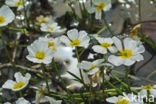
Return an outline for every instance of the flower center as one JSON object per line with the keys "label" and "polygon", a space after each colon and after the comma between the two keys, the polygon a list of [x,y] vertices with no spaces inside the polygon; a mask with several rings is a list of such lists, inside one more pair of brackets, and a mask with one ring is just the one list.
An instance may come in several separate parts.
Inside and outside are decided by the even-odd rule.
{"label": "flower center", "polygon": [[14,6],[15,4],[15,6],[19,6],[23,5],[23,1],[21,0],[22,1],[15,2]]}
{"label": "flower center", "polygon": [[120,97],[117,102],[114,104],[130,104],[130,102],[123,98],[120,99]]}
{"label": "flower center", "polygon": [[48,30],[49,28],[52,33],[54,30],[54,28],[49,26],[48,25]]}
{"label": "flower center", "polygon": [[118,50],[121,52],[117,54],[120,56],[120,57],[125,59],[129,58],[133,56],[132,51],[133,50],[126,49],[124,50]]}
{"label": "flower center", "polygon": [[71,40],[70,45],[73,46],[79,46],[80,45],[80,41],[77,39],[73,40]]}
{"label": "flower center", "polygon": [[51,41],[48,43],[48,47],[53,47],[52,50],[55,51],[55,43]]}
{"label": "flower center", "polygon": [[37,21],[41,24],[42,23],[46,23],[47,21],[43,18],[42,18]]}
{"label": "flower center", "polygon": [[100,70],[94,74],[91,78],[94,83],[98,82],[101,71]]}
{"label": "flower center", "polygon": [[35,58],[42,60],[45,58],[45,53],[40,51],[36,53]]}
{"label": "flower center", "polygon": [[5,20],[4,16],[0,16],[0,24],[2,24],[6,21]]}
{"label": "flower center", "polygon": [[137,28],[133,28],[130,32],[130,37],[133,38],[136,36],[137,36],[138,32],[138,29]]}
{"label": "flower center", "polygon": [[93,69],[97,66],[93,65],[89,68],[89,71],[93,70]]}
{"label": "flower center", "polygon": [[104,7],[105,9],[106,4],[104,3],[99,3],[96,7],[97,12],[98,11],[102,11],[103,9]]}
{"label": "flower center", "polygon": [[21,81],[19,82],[14,84],[13,89],[18,89],[22,88],[25,84],[25,83]]}
{"label": "flower center", "polygon": [[107,48],[112,46],[112,44],[106,43],[101,43],[101,45],[102,47],[107,49]]}
{"label": "flower center", "polygon": [[148,85],[146,86],[142,86],[142,89],[149,90],[153,89],[154,87],[155,86]]}

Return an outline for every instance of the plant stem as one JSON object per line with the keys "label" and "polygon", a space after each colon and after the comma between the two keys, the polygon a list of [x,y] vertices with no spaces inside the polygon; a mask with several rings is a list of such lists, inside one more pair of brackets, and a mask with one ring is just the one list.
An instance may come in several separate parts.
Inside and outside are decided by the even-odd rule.
{"label": "plant stem", "polygon": [[128,87],[129,91],[131,91],[130,86],[129,78],[128,77],[128,68],[129,67],[125,66],[125,77]]}
{"label": "plant stem", "polygon": [[140,25],[141,24],[140,30],[142,35],[143,35],[142,25],[141,22],[142,24],[142,19],[141,6],[141,0],[138,0],[138,8],[139,20]]}
{"label": "plant stem", "polygon": [[54,58],[53,58],[52,62],[54,66],[54,68],[56,72],[57,75],[61,81],[62,84],[64,88],[69,96],[67,97],[71,98],[72,101],[74,101],[72,97],[72,95],[70,91],[66,88],[66,85],[59,72],[56,64]]}
{"label": "plant stem", "polygon": [[101,35],[99,34],[106,30],[107,27],[105,25],[102,29],[97,32],[97,36]]}
{"label": "plant stem", "polygon": [[8,50],[6,45],[5,42],[2,32],[2,29],[0,27],[0,35],[4,49],[5,49],[5,52],[9,60],[12,64],[14,66],[15,66],[12,60]]}
{"label": "plant stem", "polygon": [[42,71],[44,75],[44,79],[45,79],[48,92],[49,94],[50,92],[49,85],[48,84],[48,80],[46,76],[46,72],[45,74],[46,70],[45,65],[44,64],[40,65],[42,66]]}
{"label": "plant stem", "polygon": [[23,2],[24,13],[25,21],[28,29],[29,27],[30,29],[29,21],[27,16],[27,12],[24,2],[25,4],[24,0],[22,0]]}
{"label": "plant stem", "polygon": [[110,27],[104,15],[103,18],[103,19],[106,26],[108,30],[112,36],[115,36]]}

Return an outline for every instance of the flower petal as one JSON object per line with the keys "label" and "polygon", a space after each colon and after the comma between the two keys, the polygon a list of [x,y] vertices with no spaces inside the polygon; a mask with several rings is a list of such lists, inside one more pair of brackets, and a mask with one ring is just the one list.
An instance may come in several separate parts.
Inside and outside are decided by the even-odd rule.
{"label": "flower petal", "polygon": [[93,50],[98,53],[105,54],[107,53],[107,50],[99,45],[96,45],[92,47]]}
{"label": "flower petal", "polygon": [[77,29],[72,29],[68,31],[67,34],[68,36],[71,40],[78,39],[79,36],[78,31]]}
{"label": "flower petal", "polygon": [[124,61],[121,57],[112,55],[108,57],[108,61],[116,66],[120,66],[120,65],[124,64]]}
{"label": "flower petal", "polygon": [[123,49],[121,41],[116,37],[115,36],[112,38],[114,43],[118,50],[122,50]]}

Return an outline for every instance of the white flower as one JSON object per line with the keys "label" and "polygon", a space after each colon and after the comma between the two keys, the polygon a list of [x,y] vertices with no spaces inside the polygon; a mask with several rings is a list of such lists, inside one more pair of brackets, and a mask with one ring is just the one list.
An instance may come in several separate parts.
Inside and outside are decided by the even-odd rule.
{"label": "white flower", "polygon": [[143,45],[141,44],[139,44],[141,43],[130,38],[125,38],[123,41],[124,48],[122,45],[122,42],[116,37],[111,38],[113,39],[114,43],[116,46],[119,52],[117,55],[118,56],[112,55],[111,54],[108,58],[109,63],[110,62],[116,66],[124,65],[129,66],[133,64],[137,61],[138,62],[145,59],[143,57],[141,54],[142,53],[146,50],[145,49]]}
{"label": "white flower", "polygon": [[27,47],[29,53],[30,54],[25,57],[30,61],[34,62],[35,63],[42,63],[47,64],[51,63],[54,53],[53,54],[52,48],[51,50],[48,46],[48,42],[45,41],[41,39],[34,41],[31,45]]}
{"label": "white flower", "polygon": [[104,38],[96,37],[96,38],[100,44],[101,45],[94,45],[92,48],[95,52],[103,54],[106,54],[107,52],[108,49],[111,53],[113,53],[117,52],[117,50],[113,45],[113,40],[110,38]]}
{"label": "white flower", "polygon": [[58,26],[59,25],[55,22],[53,23],[49,23],[45,24],[47,23],[42,23],[41,26],[40,30],[41,28],[41,32],[42,31],[53,33],[61,33],[62,30],[60,28],[62,27]]}
{"label": "white flower", "polygon": [[106,99],[107,102],[115,104],[143,104],[145,103],[141,100],[143,99],[138,99],[136,94],[135,96],[133,93],[131,94],[127,94],[129,95],[124,94],[124,96],[117,96],[119,97],[114,96]]}
{"label": "white flower", "polygon": [[[19,10],[23,9],[23,5],[25,4],[25,0],[6,0],[5,3],[7,5],[11,7],[18,7],[17,11],[18,10]],[[24,2],[23,3],[23,1],[24,1]]]}
{"label": "white flower", "polygon": [[56,52],[58,47],[60,46],[61,42],[59,38],[52,38],[42,37],[38,39],[40,40],[38,41],[43,41],[47,42],[48,46],[48,48],[52,49],[53,52]]}
{"label": "white flower", "polygon": [[22,97],[20,98],[16,101],[16,104],[31,104],[31,103]]}
{"label": "white flower", "polygon": [[102,15],[102,11],[106,11],[110,10],[111,6],[111,0],[92,0],[93,4],[89,9],[88,7],[88,12],[91,13],[95,13],[95,18],[97,19],[101,19]]}
{"label": "white flower", "polygon": [[103,65],[102,64],[104,61],[104,59],[99,59],[97,60],[96,60],[92,62],[86,61],[82,61],[82,62],[78,64],[78,67],[81,69],[83,69],[87,71],[89,75],[92,75],[99,71],[99,67]]}
{"label": "white flower", "polygon": [[16,80],[16,81],[11,80],[7,80],[3,85],[2,88],[7,89],[11,89],[13,91],[19,91],[25,88],[28,84],[31,77],[32,76],[28,73],[26,73],[25,78],[20,72],[16,72],[14,75],[14,76]]}
{"label": "white flower", "polygon": [[5,5],[3,5],[0,9],[0,27],[3,26],[5,26],[12,22],[14,20],[15,16],[11,9],[7,6]]}
{"label": "white flower", "polygon": [[150,94],[150,95],[154,96],[156,99],[156,85],[151,86],[153,85],[145,85],[147,86],[143,86],[140,88],[141,90],[138,94],[144,97],[147,97],[148,93],[149,90]]}
{"label": "white flower", "polygon": [[53,20],[51,16],[43,17],[45,16],[41,15],[36,18],[36,19],[39,24],[45,23],[49,23],[53,22]]}
{"label": "white flower", "polygon": [[86,47],[84,48],[88,47],[90,39],[87,35],[88,34],[84,31],[77,32],[79,31],[76,29],[71,29],[73,30],[69,30],[67,33],[67,36],[61,36],[60,39],[63,43],[65,43],[66,46],[71,46],[71,47],[75,46]]}

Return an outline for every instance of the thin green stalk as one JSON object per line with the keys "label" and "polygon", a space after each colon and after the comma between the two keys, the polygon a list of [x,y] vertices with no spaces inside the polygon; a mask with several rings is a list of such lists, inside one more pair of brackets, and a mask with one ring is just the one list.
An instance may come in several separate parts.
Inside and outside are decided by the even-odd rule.
{"label": "thin green stalk", "polygon": [[130,86],[130,84],[128,74],[128,68],[129,67],[125,66],[125,77],[128,87],[129,91],[131,91]]}
{"label": "thin green stalk", "polygon": [[138,0],[138,9],[139,19],[139,23],[143,22],[142,21],[142,17],[141,10],[141,0]]}
{"label": "thin green stalk", "polygon": [[46,72],[46,68],[45,68],[44,64],[40,65],[42,66],[42,71],[44,76],[44,80],[45,79],[48,92],[49,93],[50,93],[50,89],[48,84],[48,80],[45,72]]}
{"label": "thin green stalk", "polygon": [[22,0],[23,2],[24,14],[26,24],[28,28],[30,27],[29,22],[27,15],[27,11],[24,3],[25,3],[24,0]]}
{"label": "thin green stalk", "polygon": [[5,49],[5,52],[9,60],[12,64],[14,67],[14,62],[13,64],[12,59],[7,48],[4,38],[2,33],[2,29],[0,27],[0,35],[4,49]]}
{"label": "thin green stalk", "polygon": [[69,96],[67,97],[71,98],[72,102],[73,100],[72,95],[70,91],[66,88],[66,85],[59,72],[56,64],[54,60],[54,57],[52,61],[52,62],[54,66],[54,68],[58,77],[59,77],[60,80],[61,78],[61,82],[64,88]]}
{"label": "thin green stalk", "polygon": [[115,36],[110,27],[104,15],[103,18],[103,19],[106,26],[108,30],[112,36]]}
{"label": "thin green stalk", "polygon": [[110,82],[108,80],[104,78],[105,81],[112,87],[120,94],[122,94],[122,91],[118,88],[115,86]]}
{"label": "thin green stalk", "polygon": [[[80,62],[79,58],[78,49],[79,48],[75,47],[76,51],[76,55],[78,62]],[[85,85],[82,73],[81,69],[79,69],[80,76],[83,83]]]}
{"label": "thin green stalk", "polygon": [[[138,0],[138,8],[139,20],[140,25],[142,23],[142,19],[141,6],[141,0]],[[142,25],[141,25],[140,29],[142,36],[143,34]]]}
{"label": "thin green stalk", "polygon": [[119,82],[124,86],[127,88],[128,88],[128,85],[127,84],[123,82],[117,77],[112,73],[110,74]]}
{"label": "thin green stalk", "polygon": [[106,30],[107,28],[105,25],[102,29],[97,32],[97,36],[99,36],[102,32]]}

